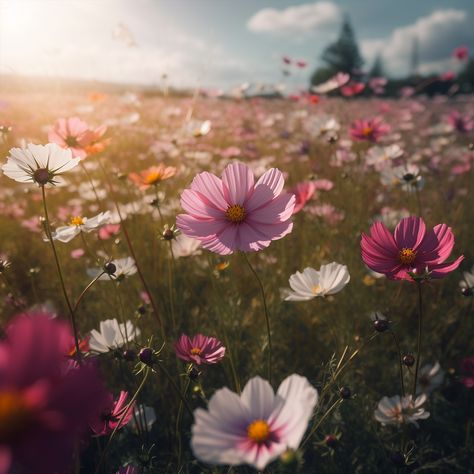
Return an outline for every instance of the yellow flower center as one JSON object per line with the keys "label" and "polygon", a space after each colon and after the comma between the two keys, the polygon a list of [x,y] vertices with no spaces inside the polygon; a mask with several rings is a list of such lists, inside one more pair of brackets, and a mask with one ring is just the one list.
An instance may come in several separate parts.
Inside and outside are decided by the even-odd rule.
{"label": "yellow flower center", "polygon": [[27,429],[28,425],[32,418],[32,413],[30,408],[20,393],[13,391],[0,391],[0,444],[7,443],[15,438]]}
{"label": "yellow flower center", "polygon": [[320,285],[319,284],[314,286],[313,286],[311,290],[313,294],[318,295],[321,291],[322,289]]}
{"label": "yellow flower center", "polygon": [[80,226],[84,224],[84,220],[83,217],[79,216],[75,216],[71,218],[70,223],[71,225],[76,226]]}
{"label": "yellow flower center", "polygon": [[410,248],[404,248],[398,253],[398,258],[400,262],[406,265],[412,264],[416,258],[416,251]]}
{"label": "yellow flower center", "polygon": [[240,223],[244,220],[246,216],[246,212],[243,206],[239,205],[240,204],[236,204],[228,207],[226,212],[225,214],[227,218],[230,222],[236,223]]}
{"label": "yellow flower center", "polygon": [[157,183],[162,180],[163,176],[163,174],[159,171],[151,171],[145,175],[143,179],[144,183],[150,185],[156,184]]}
{"label": "yellow flower center", "polygon": [[196,348],[192,348],[190,352],[191,352],[192,355],[200,355],[202,351],[202,349],[195,347]]}
{"label": "yellow flower center", "polygon": [[373,128],[369,126],[367,126],[362,129],[362,133],[364,136],[368,136],[372,134],[373,130]]}
{"label": "yellow flower center", "polygon": [[259,419],[252,422],[247,428],[247,432],[248,438],[257,443],[261,443],[269,439],[270,433],[270,428],[267,422],[263,420]]}

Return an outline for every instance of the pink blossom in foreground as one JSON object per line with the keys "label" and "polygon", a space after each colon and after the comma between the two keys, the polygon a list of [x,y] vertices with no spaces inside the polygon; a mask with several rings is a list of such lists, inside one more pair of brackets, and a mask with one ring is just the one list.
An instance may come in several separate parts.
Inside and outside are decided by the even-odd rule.
{"label": "pink blossom in foreground", "polygon": [[219,362],[224,357],[226,349],[223,345],[222,342],[215,338],[206,336],[199,334],[191,338],[183,333],[175,344],[175,350],[177,357],[185,361],[194,363],[198,365],[205,364],[214,364]]}
{"label": "pink blossom in foreground", "polygon": [[296,200],[293,212],[295,214],[301,211],[305,205],[313,196],[316,190],[316,186],[313,180],[299,183],[289,191],[295,195]]}
{"label": "pink blossom in foreground", "polygon": [[352,96],[360,94],[365,88],[365,84],[364,83],[356,82],[353,82],[341,87],[341,92],[343,96],[348,97],[352,97]]}
{"label": "pink blossom in foreground", "polygon": [[466,133],[470,131],[474,128],[474,123],[472,117],[469,115],[462,115],[457,111],[452,111],[449,115],[447,119],[448,123],[450,124],[453,129],[461,133]]}
{"label": "pink blossom in foreground", "polygon": [[206,463],[231,465],[248,464],[261,471],[271,462],[289,448],[297,449],[302,439],[318,399],[317,390],[311,386],[305,377],[293,374],[283,381],[275,394],[269,383],[259,377],[252,378],[245,386],[240,396],[226,388],[216,391],[209,402],[208,410],[200,409],[195,410],[195,423],[192,428],[191,447],[196,457]]}
{"label": "pink blossom in foreground", "polygon": [[406,280],[413,281],[413,275],[423,275],[428,271],[430,278],[441,278],[457,268],[464,257],[460,256],[454,262],[445,263],[454,248],[454,236],[450,228],[445,224],[438,224],[432,230],[427,231],[423,219],[413,216],[402,219],[396,227],[393,234],[380,222],[375,222],[370,229],[370,236],[362,234],[361,248],[363,261],[372,270],[386,275],[391,280]]}
{"label": "pink blossom in foreground", "polygon": [[89,364],[79,366],[65,356],[70,346],[71,334],[66,324],[52,319],[48,313],[30,313],[17,316],[6,329],[6,338],[0,341],[0,474],[15,472],[26,472],[38,474],[50,474],[54,472],[63,472],[71,460],[74,446],[79,437],[86,432],[88,423],[99,411],[106,395],[96,369]]}
{"label": "pink blossom in foreground", "polygon": [[127,408],[128,391],[121,391],[117,400],[114,400],[113,395],[109,393],[101,410],[101,412],[90,424],[91,429],[97,436],[102,436],[110,434],[118,427],[123,427],[129,422],[133,415],[134,404]]}
{"label": "pink blossom in foreground", "polygon": [[350,130],[350,134],[353,139],[359,141],[365,141],[376,142],[384,135],[390,132],[390,126],[382,121],[381,117],[376,117],[368,120],[362,119],[356,120],[351,126]]}
{"label": "pink blossom in foreground", "polygon": [[454,49],[453,54],[452,52],[453,57],[461,61],[462,61],[468,58],[469,54],[469,51],[467,46],[463,45]]}
{"label": "pink blossom in foreground", "polygon": [[474,357],[468,357],[463,359],[461,363],[460,370],[462,375],[461,379],[461,383],[467,388],[474,388]]}
{"label": "pink blossom in foreground", "polygon": [[67,118],[62,118],[58,119],[54,126],[48,133],[48,140],[53,143],[57,144],[63,148],[70,148],[75,158],[84,158],[89,155],[100,152],[105,148],[106,142],[100,142],[108,127],[103,126],[93,129],[90,128],[88,124],[77,117]]}
{"label": "pink blossom in foreground", "polygon": [[177,216],[177,226],[184,235],[201,240],[204,248],[222,255],[228,255],[237,250],[246,252],[257,251],[269,246],[271,241],[280,239],[291,232],[293,226],[291,219],[295,203],[295,195],[282,192],[284,184],[283,174],[277,169],[273,168],[264,173],[255,184],[253,172],[247,165],[237,162],[227,166],[222,175],[222,179],[208,172],[199,173],[194,179],[189,189],[185,190],[181,196],[181,204],[186,213]]}

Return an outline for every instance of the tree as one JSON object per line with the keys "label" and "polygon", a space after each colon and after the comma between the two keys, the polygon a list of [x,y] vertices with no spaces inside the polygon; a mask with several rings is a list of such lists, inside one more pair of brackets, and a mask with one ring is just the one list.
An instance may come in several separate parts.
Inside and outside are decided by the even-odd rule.
{"label": "tree", "polygon": [[343,23],[339,37],[336,41],[328,46],[323,53],[322,59],[328,66],[330,68],[336,72],[343,72],[351,74],[351,75],[361,68],[364,62],[361,56],[352,26],[348,17],[346,16]]}
{"label": "tree", "polygon": [[369,73],[369,77],[385,77],[386,75],[384,69],[383,59],[382,58],[380,54],[378,54],[375,59],[371,69]]}
{"label": "tree", "polygon": [[336,72],[331,68],[323,67],[316,69],[313,73],[310,80],[312,86],[313,85],[317,85],[321,83],[325,82],[335,75]]}

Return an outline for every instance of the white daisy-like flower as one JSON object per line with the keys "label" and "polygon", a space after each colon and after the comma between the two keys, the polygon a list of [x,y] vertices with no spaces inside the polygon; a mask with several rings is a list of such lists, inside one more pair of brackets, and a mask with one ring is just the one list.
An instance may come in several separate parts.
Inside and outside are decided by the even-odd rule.
{"label": "white daisy-like flower", "polygon": [[415,164],[409,164],[386,169],[381,173],[381,183],[388,186],[400,186],[404,190],[408,192],[412,192],[423,189],[424,185],[424,180],[420,173],[420,169]]}
{"label": "white daisy-like flower", "polygon": [[212,464],[223,464],[232,465],[247,464],[261,471],[271,462],[276,459],[289,448],[297,450],[318,400],[318,393],[305,377],[294,374],[285,379],[280,385],[276,394],[269,383],[257,376],[249,380],[240,395],[225,388],[216,391],[209,402],[207,410],[199,408],[194,411],[195,423],[192,428],[191,446],[194,454],[201,461]]}
{"label": "white daisy-like flower", "polygon": [[111,350],[121,348],[127,343],[137,338],[140,334],[140,330],[133,325],[131,321],[127,320],[125,324],[119,323],[116,318],[103,321],[100,322],[100,331],[92,330],[90,334],[89,344],[90,350],[99,353],[106,353]]}
{"label": "white daisy-like flower", "polygon": [[176,238],[172,240],[171,244],[172,246],[173,254],[176,258],[192,256],[201,254],[201,242],[198,240],[187,236],[183,234],[179,234]]}
{"label": "white daisy-like flower", "polygon": [[53,240],[57,240],[64,243],[70,242],[71,240],[82,232],[89,233],[103,225],[108,223],[110,219],[110,212],[107,211],[90,218],[78,216],[71,218],[70,225],[58,227],[52,234]]}
{"label": "white daisy-like flower", "polygon": [[305,121],[305,128],[307,132],[313,136],[319,137],[323,136],[334,135],[340,130],[340,125],[338,121],[333,117],[325,115],[314,115]]}
{"label": "white daisy-like flower", "polygon": [[350,277],[347,266],[333,262],[329,264],[322,265],[319,271],[309,267],[304,269],[303,272],[297,272],[290,277],[289,282],[290,286],[293,291],[289,291],[285,299],[287,301],[307,301],[319,296],[326,296],[338,293],[349,283]]}
{"label": "white daisy-like flower", "polygon": [[459,285],[463,293],[467,296],[469,296],[473,294],[474,290],[474,265],[469,273],[467,270],[462,273],[463,278],[459,283]]}
{"label": "white daisy-like flower", "polygon": [[377,146],[371,147],[368,151],[366,157],[366,162],[367,164],[375,167],[375,169],[380,170],[390,165],[391,161],[402,156],[404,152],[398,145],[391,145],[385,147]]}
{"label": "white daisy-like flower", "polygon": [[[99,277],[99,280],[109,280],[121,281],[127,277],[133,275],[137,273],[137,269],[135,261],[132,257],[126,257],[119,259],[113,260],[106,265],[108,270],[108,271]],[[93,269],[87,269],[87,274],[92,278],[94,278],[105,271],[103,268],[95,268]]]}
{"label": "white daisy-like flower", "polygon": [[73,158],[71,149],[64,149],[53,143],[45,145],[28,144],[25,148],[11,148],[10,154],[7,158],[7,163],[2,166],[4,174],[15,181],[23,183],[33,183],[39,186],[44,186],[49,184],[54,185],[63,183],[63,179],[59,175],[71,170],[79,164],[80,158]]}
{"label": "white daisy-like flower", "polygon": [[423,366],[420,370],[418,379],[417,384],[417,394],[424,393],[429,394],[433,391],[441,386],[444,380],[445,374],[438,361],[433,364],[428,364]]}
{"label": "white daisy-like flower", "polygon": [[132,432],[137,433],[140,431],[145,431],[149,432],[156,421],[157,420],[156,413],[153,407],[147,406],[140,404],[135,407],[132,418],[127,425],[127,428],[131,430]]}
{"label": "white daisy-like flower", "polygon": [[427,398],[425,394],[418,396],[414,401],[411,395],[403,397],[398,395],[390,397],[383,397],[379,402],[377,408],[374,413],[375,419],[384,425],[392,424],[401,426],[400,425],[408,423],[412,423],[417,427],[419,427],[417,420],[427,419],[431,414],[422,407]]}

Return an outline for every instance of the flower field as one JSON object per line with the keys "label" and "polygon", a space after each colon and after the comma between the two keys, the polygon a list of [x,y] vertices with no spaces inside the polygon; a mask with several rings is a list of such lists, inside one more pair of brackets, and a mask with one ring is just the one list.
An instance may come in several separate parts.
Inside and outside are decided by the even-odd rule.
{"label": "flower field", "polygon": [[0,97],[1,196],[0,205],[0,473],[243,473],[247,472],[288,473],[472,472],[474,359],[472,310],[474,286],[473,209],[473,97],[464,94],[452,97],[340,98],[323,95],[272,99],[242,95],[220,99],[203,93],[183,97],[148,91],[12,90]]}

